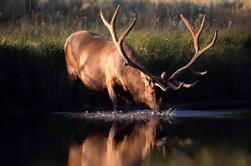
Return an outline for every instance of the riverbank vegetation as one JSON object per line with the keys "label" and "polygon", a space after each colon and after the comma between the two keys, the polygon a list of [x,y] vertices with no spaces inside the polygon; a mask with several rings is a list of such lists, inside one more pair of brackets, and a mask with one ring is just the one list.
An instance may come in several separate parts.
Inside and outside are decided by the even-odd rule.
{"label": "riverbank vegetation", "polygon": [[[194,67],[198,70],[208,70],[208,74],[203,77],[199,77],[187,76],[181,79],[190,82],[200,78],[200,83],[192,88],[181,91],[167,102],[196,102],[207,101],[211,102],[224,101],[228,103],[234,100],[247,101],[251,100],[251,29],[248,21],[245,23],[251,15],[249,9],[237,4],[220,11],[225,12],[237,11],[237,14],[227,17],[225,13],[221,18],[216,17],[218,6],[212,7],[206,5],[190,2],[186,13],[185,7],[181,8],[182,3],[179,4],[180,13],[172,12],[166,9],[173,3],[165,3],[163,11],[161,6],[155,5],[154,11],[149,12],[149,19],[140,18],[147,13],[140,14],[139,9],[143,10],[148,3],[136,3],[135,15],[128,11],[133,11],[132,7],[129,8],[130,3],[126,1],[122,3],[122,10],[126,9],[118,24],[118,32],[122,32],[134,16],[138,19],[135,28],[126,39],[126,42],[134,48],[140,57],[142,62],[149,71],[156,75],[160,75],[162,71],[167,71],[168,75],[187,63],[194,54],[193,40],[185,25],[180,21],[179,14],[184,13],[191,21],[193,25],[198,26],[201,18],[201,15],[213,10],[207,18],[205,28],[200,41],[203,47],[213,38],[213,32],[215,28],[219,28],[219,34],[215,46],[198,59]],[[49,16],[42,12],[37,12],[34,16],[29,14],[35,10],[29,11],[28,15],[9,18],[8,14],[2,14],[0,28],[0,76],[1,106],[9,108],[14,107],[22,107],[59,109],[66,108],[69,100],[67,91],[68,87],[67,75],[63,48],[66,38],[74,31],[85,29],[99,34],[111,39],[110,35],[99,18],[99,8],[88,8],[82,15],[63,18],[58,17],[69,16],[63,13],[59,13],[57,17]],[[87,97],[85,87],[79,86],[77,97],[80,103],[84,101]],[[104,15],[111,15],[113,10],[104,10]],[[160,11],[170,15],[163,15],[157,13]],[[147,22],[152,19],[156,22]],[[156,20],[152,17],[156,14]],[[140,9],[140,4],[143,5]],[[168,18],[169,20],[161,18]]]}

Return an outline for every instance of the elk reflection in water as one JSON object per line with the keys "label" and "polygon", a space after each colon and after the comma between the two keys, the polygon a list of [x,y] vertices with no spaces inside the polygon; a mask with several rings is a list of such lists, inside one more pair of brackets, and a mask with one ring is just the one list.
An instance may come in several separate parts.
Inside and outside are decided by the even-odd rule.
{"label": "elk reflection in water", "polygon": [[156,120],[150,120],[144,123],[135,125],[129,134],[123,134],[122,138],[117,138],[120,134],[117,127],[113,124],[109,132],[108,136],[94,135],[88,137],[84,140],[82,144],[72,144],[70,148],[69,153],[68,165],[71,166],[108,166],[106,165],[113,166],[113,165],[120,166],[126,166],[124,165],[132,166],[141,165],[144,159],[146,159],[152,152],[157,151],[164,155],[166,154],[166,149],[167,145],[172,147],[173,145],[182,144],[190,144],[192,140],[188,141],[167,141],[166,136],[159,139],[156,138],[157,129],[160,128],[161,129],[160,123]]}

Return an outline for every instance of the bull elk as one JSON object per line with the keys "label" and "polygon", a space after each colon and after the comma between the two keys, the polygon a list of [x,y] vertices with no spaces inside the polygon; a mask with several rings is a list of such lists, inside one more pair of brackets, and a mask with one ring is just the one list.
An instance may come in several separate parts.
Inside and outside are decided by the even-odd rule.
{"label": "bull elk", "polygon": [[100,16],[103,22],[110,32],[112,37],[112,41],[110,41],[97,34],[87,31],[79,31],[72,34],[67,38],[64,48],[68,74],[70,84],[73,90],[78,79],[80,79],[87,88],[98,91],[103,91],[107,90],[115,111],[118,109],[118,95],[114,86],[118,86],[132,95],[135,102],[145,104],[156,112],[160,112],[160,106],[161,102],[159,95],[155,94],[160,90],[167,92],[170,90],[177,91],[183,88],[190,88],[199,82],[197,81],[191,84],[184,83],[176,80],[179,76],[185,73],[189,73],[197,75],[204,75],[208,72],[198,72],[192,69],[192,66],[199,56],[214,45],[217,37],[217,30],[215,30],[214,36],[210,44],[200,50],[199,43],[199,37],[203,28],[206,16],[203,17],[201,25],[197,33],[195,33],[194,29],[183,15],[180,16],[192,34],[193,39],[194,41],[195,53],[190,62],[176,71],[168,78],[165,71],[159,77],[151,75],[139,61],[137,53],[128,45],[124,41],[125,38],[134,27],[136,20],[135,18],[130,25],[118,39],[117,37],[115,27],[116,20],[120,7],[118,6],[112,18],[111,23],[108,23],[100,11]]}

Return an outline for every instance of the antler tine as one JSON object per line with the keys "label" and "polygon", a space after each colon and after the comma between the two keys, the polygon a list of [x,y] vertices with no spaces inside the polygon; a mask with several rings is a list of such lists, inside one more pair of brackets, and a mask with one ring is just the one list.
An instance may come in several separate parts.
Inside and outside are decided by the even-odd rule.
{"label": "antler tine", "polygon": [[180,16],[190,31],[192,35],[194,42],[194,46],[197,54],[199,47],[198,49],[197,39],[195,34],[194,29],[186,18],[181,14],[180,15]]}
{"label": "antler tine", "polygon": [[206,17],[206,15],[204,15],[202,20],[201,25],[196,35],[197,39],[198,41],[199,39],[199,35],[200,37],[201,32],[203,29]]}
{"label": "antler tine", "polygon": [[[136,20],[135,18],[132,23],[119,39],[119,42],[116,35],[115,26],[116,20],[120,7],[120,5],[119,4],[115,11],[112,18],[111,23],[111,24],[108,23],[104,17],[102,11],[100,12],[100,16],[103,22],[106,26],[110,32],[112,36],[113,41],[116,46],[117,47],[122,58],[125,62],[125,63],[127,66],[130,62],[130,65],[134,65],[132,63],[128,57],[123,49],[123,48],[122,44],[124,39],[132,29],[135,24]],[[150,73],[145,73],[148,74]],[[137,65],[135,66],[137,67]],[[139,70],[141,70],[140,68]]]}
{"label": "antler tine", "polygon": [[[130,65],[135,64],[131,62],[131,61],[124,51],[123,47],[122,45],[125,38],[127,36],[134,26],[136,22],[136,17],[131,24],[124,33],[120,36],[119,41],[118,41],[115,43],[116,45],[119,49],[120,54],[122,54],[124,58],[123,58],[125,62],[125,65]],[[136,66],[134,66],[132,67],[138,68],[137,64]],[[148,74],[151,74],[147,72],[146,74],[150,75]]]}
{"label": "antler tine", "polygon": [[198,56],[203,53],[207,50],[213,46],[217,38],[218,31],[216,28],[213,39],[210,44],[206,46],[206,47],[199,51],[197,56]]}
{"label": "antler tine", "polygon": [[201,33],[201,32],[203,29],[206,17],[206,15],[204,15],[202,20],[201,25],[197,33],[195,35],[195,33],[194,29],[186,18],[181,14],[180,16],[190,31],[193,37],[195,50],[196,54],[199,50],[199,42],[198,44],[199,40],[199,37]]}
{"label": "antler tine", "polygon": [[194,69],[191,69],[188,71],[192,74],[202,76],[207,74],[207,71],[201,72],[195,71]]}
{"label": "antler tine", "polygon": [[190,84],[184,83],[185,82],[174,81],[174,83],[176,86],[180,86],[182,83],[182,87],[189,88],[193,87],[195,85],[200,81],[198,80]]}
{"label": "antler tine", "polygon": [[115,26],[116,20],[120,7],[120,5],[118,5],[115,11],[111,21],[111,25],[112,25],[114,30],[115,30]]}
{"label": "antler tine", "polygon": [[194,29],[186,18],[181,14],[180,15],[180,16],[188,28],[192,34],[192,36],[196,36],[195,35]]}
{"label": "antler tine", "polygon": [[114,42],[117,42],[118,39],[117,38],[115,28],[116,19],[120,8],[120,6],[119,4],[115,11],[112,18],[111,23],[111,24],[108,23],[104,17],[102,11],[100,11],[100,16],[103,22],[109,30],[111,32],[112,36]]}
{"label": "antler tine", "polygon": [[183,87],[184,83],[181,83],[177,86],[170,82],[167,82],[167,84],[172,90],[177,91],[181,89]]}
{"label": "antler tine", "polygon": [[190,66],[191,68],[191,66],[200,55],[213,46],[217,38],[217,34],[218,30],[216,28],[213,39],[211,42],[211,43],[201,50],[200,50],[196,53],[195,54],[188,64],[183,67],[188,69]]}
{"label": "antler tine", "polygon": [[[121,39],[119,43],[118,40],[118,39],[116,35],[115,26],[116,20],[120,7],[120,6],[119,4],[115,11],[112,18],[111,23],[109,24],[104,17],[102,11],[100,11],[100,16],[103,22],[106,26],[110,32],[112,36],[113,41],[118,49],[122,58],[125,62],[127,65],[129,61],[129,59],[126,54],[125,55],[122,45],[121,47],[123,39],[122,41]],[[131,30],[133,26],[133,24],[131,24],[131,26],[127,29]],[[128,31],[126,35],[130,32]]]}
{"label": "antler tine", "polygon": [[194,30],[194,29],[190,24],[188,20],[181,14],[182,15],[180,15],[182,19],[185,23],[192,34],[194,40],[195,54],[188,64],[187,64],[179,69],[172,75],[171,76],[168,80],[174,80],[180,75],[187,70],[190,70],[192,74],[193,73],[197,75],[204,75],[208,72],[198,72],[191,69],[190,68],[191,66],[200,55],[213,46],[217,38],[217,30],[215,31],[213,41],[212,39],[211,43],[201,50],[199,50],[199,46],[198,41],[199,41],[199,37],[203,29],[203,28],[205,21],[206,16],[203,17],[201,25],[197,33],[195,35]]}
{"label": "antler tine", "polygon": [[134,26],[136,22],[136,18],[135,17],[131,24],[127,29],[121,36],[119,39],[118,43],[121,45],[121,42],[122,44],[124,40],[126,36],[127,36]]}

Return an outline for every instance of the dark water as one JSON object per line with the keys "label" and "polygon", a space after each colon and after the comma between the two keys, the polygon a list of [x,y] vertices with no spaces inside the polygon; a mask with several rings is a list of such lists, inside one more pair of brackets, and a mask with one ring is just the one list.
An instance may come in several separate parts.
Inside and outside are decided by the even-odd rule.
{"label": "dark water", "polygon": [[152,165],[175,166],[251,166],[251,134],[250,130],[251,122],[251,110],[213,110],[209,111],[191,110],[168,110],[159,115],[154,114],[148,110],[139,110],[128,113],[97,112],[93,113],[84,112],[82,113],[55,113],[46,116],[36,115],[1,116],[1,151],[2,165],[48,165],[68,165],[75,166],[79,165],[83,166],[88,165],[122,165],[141,165],[148,166]]}

